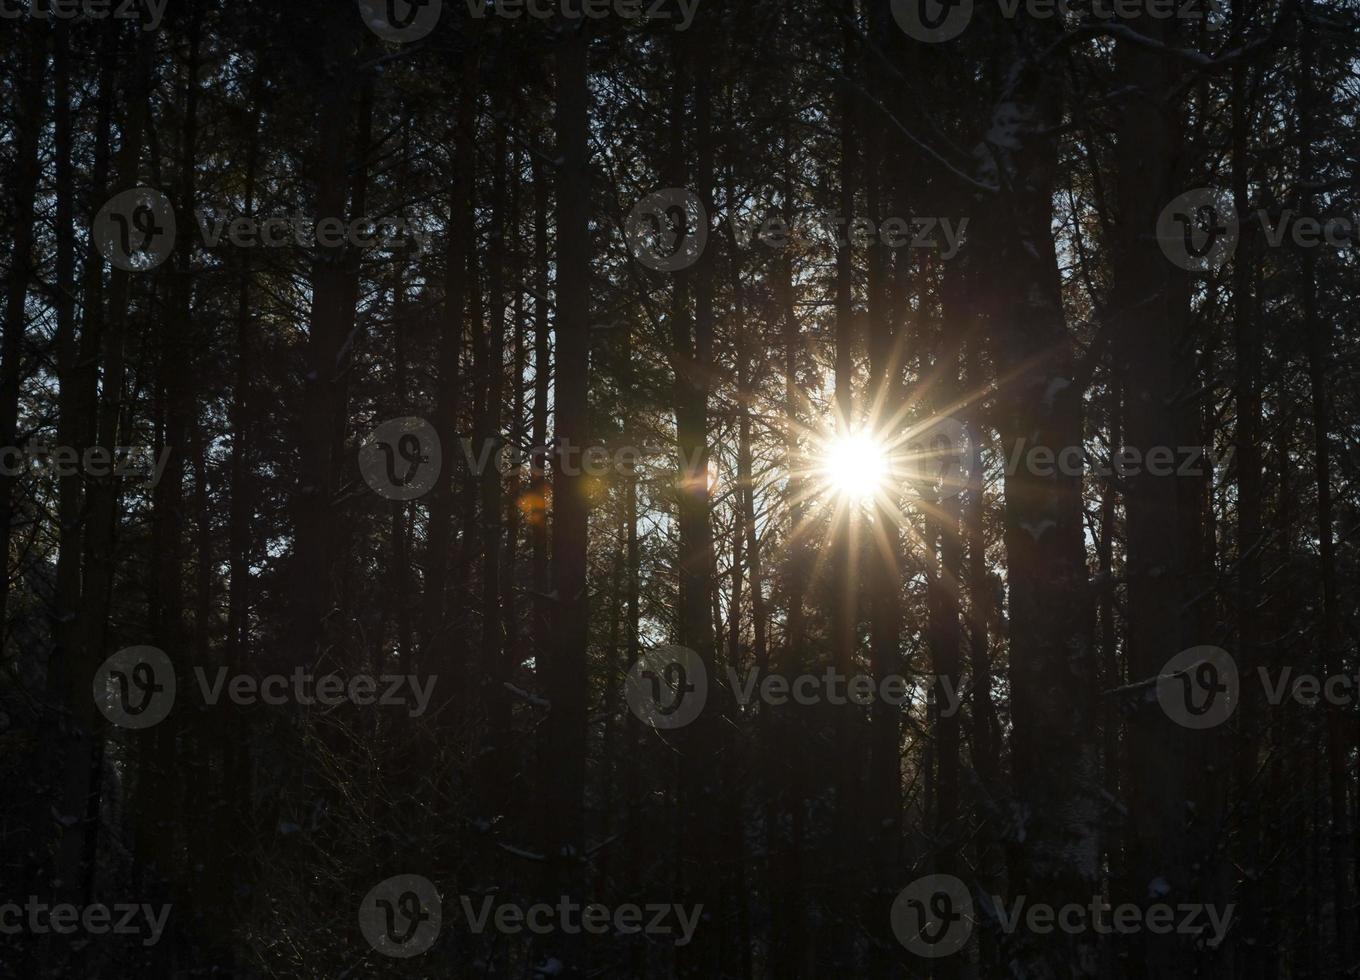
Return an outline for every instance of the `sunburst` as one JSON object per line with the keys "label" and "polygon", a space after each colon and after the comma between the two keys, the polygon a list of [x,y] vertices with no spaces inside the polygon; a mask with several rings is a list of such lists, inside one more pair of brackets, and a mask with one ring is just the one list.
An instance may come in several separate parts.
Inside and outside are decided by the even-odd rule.
{"label": "sunburst", "polygon": [[830,440],[824,448],[818,475],[830,490],[846,501],[863,503],[871,500],[886,490],[891,471],[889,452],[886,445],[866,430],[843,434]]}

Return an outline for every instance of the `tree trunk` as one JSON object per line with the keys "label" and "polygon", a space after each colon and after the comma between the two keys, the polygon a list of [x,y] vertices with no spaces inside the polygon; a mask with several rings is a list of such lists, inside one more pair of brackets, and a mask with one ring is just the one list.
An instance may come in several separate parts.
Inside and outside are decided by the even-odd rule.
{"label": "tree trunk", "polygon": [[[1260,326],[1254,315],[1253,272],[1257,260],[1251,222],[1243,222],[1232,271],[1232,313],[1236,369],[1234,394],[1237,414],[1234,445],[1237,474],[1237,666],[1241,677],[1252,678],[1261,662],[1259,607],[1261,603],[1262,498],[1261,421],[1262,411]],[[1243,684],[1237,727],[1236,778],[1241,809],[1241,849],[1235,860],[1244,868],[1241,934],[1238,938],[1240,974],[1245,980],[1265,980],[1267,959],[1254,951],[1270,945],[1268,936],[1276,931],[1268,927],[1260,884],[1264,821],[1260,810],[1267,804],[1254,787],[1262,746],[1263,703],[1256,684]],[[1237,64],[1231,74],[1232,108],[1232,193],[1235,213],[1246,216],[1250,206],[1248,148],[1249,134],[1248,69]],[[1242,44],[1247,16],[1241,1],[1232,7],[1233,44]]]}
{"label": "tree trunk", "polygon": [[505,173],[507,162],[504,124],[497,123],[493,147],[493,181],[488,268],[489,307],[485,333],[483,369],[477,373],[485,381],[486,391],[480,428],[483,440],[479,445],[488,462],[480,475],[482,551],[481,661],[486,683],[483,702],[487,715],[487,751],[484,757],[487,801],[493,808],[488,819],[500,814],[503,802],[495,788],[506,770],[505,746],[509,736],[509,702],[504,683],[509,679],[504,664],[504,624],[501,606],[501,552],[504,532],[503,495],[499,462],[504,443],[501,433],[504,391],[505,303],[504,295],[506,214]]}
{"label": "tree trunk", "polygon": [[[23,30],[25,45],[25,68],[21,85],[24,94],[16,109],[16,142],[10,213],[13,229],[10,268],[5,290],[5,313],[0,342],[0,447],[16,445],[27,318],[26,301],[33,276],[34,217],[39,173],[39,144],[44,124],[48,26],[40,20],[31,19]],[[10,543],[15,510],[14,495],[16,478],[0,471],[0,648],[8,638],[7,612],[10,587]]]}
{"label": "tree trunk", "polygon": [[[547,855],[554,894],[573,893],[585,842],[584,809],[587,724],[587,661],[590,605],[587,590],[588,490],[579,468],[564,466],[566,455],[557,453],[553,461],[552,575],[554,608],[553,645],[549,654],[550,706],[546,746],[550,782],[546,789]],[[589,113],[587,21],[564,21],[557,49],[557,92],[556,125],[558,148],[557,358],[554,392],[556,446],[578,450],[589,445],[588,395],[591,274],[589,144]],[[567,939],[560,959],[571,969],[583,969],[584,945]]]}
{"label": "tree trunk", "polygon": [[[1300,247],[1300,296],[1304,333],[1307,343],[1312,415],[1317,530],[1323,605],[1321,654],[1315,666],[1320,676],[1331,677],[1345,673],[1338,592],[1335,534],[1331,481],[1331,409],[1327,375],[1332,346],[1330,322],[1319,316],[1317,298],[1317,247]],[[1349,883],[1351,867],[1347,795],[1348,786],[1347,759],[1350,750],[1344,730],[1345,716],[1336,698],[1327,698],[1325,710],[1328,787],[1329,859],[1338,966],[1353,964],[1353,915]],[[1313,215],[1315,114],[1313,87],[1315,59],[1311,4],[1305,0],[1299,22],[1298,111],[1299,165],[1299,214]]]}
{"label": "tree trunk", "polygon": [[[472,207],[475,174],[476,60],[470,53],[462,61],[457,115],[453,136],[453,180],[449,203],[449,228],[445,270],[445,301],[439,336],[436,403],[432,422],[451,470],[458,433],[458,408],[461,395],[461,357],[469,286],[467,273],[474,233]],[[448,635],[451,625],[447,620],[447,590],[453,522],[453,482],[450,473],[442,473],[430,496],[430,512],[425,561],[425,585],[421,650],[416,662],[420,670],[436,669],[461,674],[462,647]]]}
{"label": "tree trunk", "polygon": [[[1009,844],[1012,893],[1052,905],[1089,904],[1097,888],[1098,757],[1092,700],[1094,668],[1079,477],[1019,466],[1005,475],[1005,543],[1008,565],[1014,781],[1024,823]],[[1053,452],[1080,444],[1082,414],[1071,342],[1064,320],[1051,219],[1056,148],[1052,134],[1061,116],[1060,81],[1043,68],[1024,64],[1019,46],[1047,47],[1053,26],[1023,16],[1009,28],[1007,39],[1012,69],[993,124],[1011,138],[987,151],[1000,177],[1001,201],[988,202],[991,219],[978,235],[986,269],[996,270],[996,307],[991,311],[992,349],[1012,373],[1000,393],[998,420],[1004,457],[1011,460],[1018,447],[1046,447]],[[1034,979],[1096,977],[1095,936],[1055,933],[1015,937],[1009,956],[1012,976]]]}

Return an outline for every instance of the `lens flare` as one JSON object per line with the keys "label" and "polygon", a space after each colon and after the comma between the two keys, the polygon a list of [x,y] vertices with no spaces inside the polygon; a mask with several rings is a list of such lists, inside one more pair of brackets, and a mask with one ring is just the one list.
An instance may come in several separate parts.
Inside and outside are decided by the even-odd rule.
{"label": "lens flare", "polygon": [[867,501],[883,490],[889,471],[889,462],[885,448],[863,431],[840,436],[829,443],[826,449],[822,469],[825,482],[835,493],[850,500]]}

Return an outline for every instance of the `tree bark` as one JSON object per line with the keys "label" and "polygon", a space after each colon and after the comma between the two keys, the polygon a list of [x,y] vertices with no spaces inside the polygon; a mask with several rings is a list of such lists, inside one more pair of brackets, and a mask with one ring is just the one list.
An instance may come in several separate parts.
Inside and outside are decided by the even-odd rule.
{"label": "tree bark", "polygon": [[[1092,703],[1093,655],[1079,477],[1019,467],[1005,475],[1004,535],[1008,566],[1014,781],[1023,822],[1019,836],[1008,840],[1012,892],[1053,905],[1088,904],[1096,891],[1098,844],[1098,757]],[[996,271],[996,307],[990,311],[991,347],[1012,372],[999,396],[998,424],[1004,457],[1011,460],[1018,448],[1045,447],[1054,452],[1080,443],[1082,413],[1071,341],[1064,319],[1051,221],[1056,148],[1052,135],[1062,115],[1058,76],[1026,59],[1051,41],[1053,25],[1022,17],[1010,25],[1005,41],[1011,67],[993,119],[994,131],[1007,133],[1006,145],[992,144],[986,151],[999,178],[1000,201],[986,202],[990,219],[977,235],[987,269]],[[1012,976],[1034,979],[1096,977],[1098,968],[1093,935],[1018,936],[1008,957]]]}
{"label": "tree bark", "polygon": [[[34,18],[23,28],[25,56],[22,89],[24,94],[16,109],[15,129],[17,134],[10,211],[13,228],[10,267],[5,289],[5,312],[0,341],[0,446],[14,446],[18,435],[19,399],[22,379],[27,317],[26,302],[33,275],[34,218],[39,174],[39,144],[44,124],[48,33],[46,24]],[[15,513],[14,491],[17,478],[0,471],[0,646],[8,638],[7,608],[11,586],[10,557],[11,532]]]}
{"label": "tree bark", "polygon": [[[579,468],[565,467],[566,455],[559,452],[553,458],[552,576],[554,608],[554,641],[549,656],[549,713],[546,747],[550,783],[547,789],[547,848],[551,880],[570,895],[585,843],[584,806],[587,724],[587,660],[590,604],[587,590],[588,490]],[[589,444],[588,393],[591,272],[589,148],[588,21],[564,21],[557,49],[557,92],[556,127],[558,142],[557,358],[554,391],[556,446],[579,450]],[[570,970],[583,968],[583,945],[567,940],[561,958]]]}

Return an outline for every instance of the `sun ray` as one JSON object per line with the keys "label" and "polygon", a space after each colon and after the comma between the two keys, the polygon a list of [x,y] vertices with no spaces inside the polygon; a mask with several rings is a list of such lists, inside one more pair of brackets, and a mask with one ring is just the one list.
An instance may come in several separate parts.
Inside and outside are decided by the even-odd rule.
{"label": "sun ray", "polygon": [[840,436],[826,446],[820,469],[820,475],[828,487],[841,498],[861,504],[882,492],[890,475],[890,461],[885,447],[868,432],[863,430]]}

